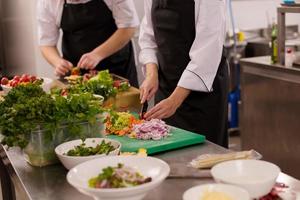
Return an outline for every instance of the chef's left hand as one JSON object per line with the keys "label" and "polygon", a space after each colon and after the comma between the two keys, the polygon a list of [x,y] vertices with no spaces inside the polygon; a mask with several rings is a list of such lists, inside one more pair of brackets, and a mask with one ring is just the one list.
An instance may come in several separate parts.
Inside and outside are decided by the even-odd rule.
{"label": "chef's left hand", "polygon": [[163,119],[168,118],[175,114],[176,110],[178,109],[179,105],[177,104],[169,97],[169,98],[163,100],[156,105],[146,113],[144,117],[147,119],[145,120],[158,119]]}
{"label": "chef's left hand", "polygon": [[102,59],[102,57],[94,51],[87,53],[83,55],[82,56],[78,64],[77,63],[77,67],[84,69],[94,69],[99,63]]}

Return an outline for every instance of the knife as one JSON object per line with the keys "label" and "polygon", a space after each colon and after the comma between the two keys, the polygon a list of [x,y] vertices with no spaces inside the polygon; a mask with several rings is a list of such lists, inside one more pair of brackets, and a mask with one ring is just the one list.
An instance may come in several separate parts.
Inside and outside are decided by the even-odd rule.
{"label": "knife", "polygon": [[146,100],[142,105],[142,107],[140,113],[139,112],[140,119],[144,119],[144,114],[147,112],[148,108],[148,103]]}

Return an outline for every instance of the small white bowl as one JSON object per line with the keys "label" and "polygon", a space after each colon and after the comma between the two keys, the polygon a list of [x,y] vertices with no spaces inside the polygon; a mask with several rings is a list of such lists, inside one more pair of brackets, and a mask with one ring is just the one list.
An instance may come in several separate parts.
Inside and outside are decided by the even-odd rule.
{"label": "small white bowl", "polygon": [[[151,190],[159,186],[163,182],[170,172],[170,168],[168,164],[161,160],[156,158],[150,157],[128,156],[109,156],[85,162],[79,165],[70,170],[67,176],[67,181],[74,187],[81,192],[87,195],[92,197],[97,200],[140,200],[144,198]],[[143,176],[152,178],[152,181],[138,186],[126,188],[112,189],[101,189],[89,188],[88,183],[89,179],[96,177],[102,172],[102,169],[111,166],[113,167],[118,165],[118,163],[122,163],[126,166],[132,167],[139,171]]]}
{"label": "small white bowl", "polygon": [[232,200],[250,200],[250,197],[247,191],[244,189],[236,186],[224,184],[204,184],[206,185],[201,185],[193,187],[187,190],[183,195],[183,200],[202,200],[203,196],[206,192],[219,192],[223,193],[232,198]]}
{"label": "small white bowl", "polygon": [[106,154],[102,154],[90,156],[69,156],[65,155],[69,150],[73,149],[77,146],[81,144],[82,144],[82,140],[75,140],[64,143],[60,145],[55,148],[55,152],[57,156],[62,163],[65,167],[65,168],[70,169],[81,163],[91,160],[110,155],[108,156],[118,155],[120,151],[121,147],[121,143],[117,141],[109,139],[99,138],[89,138],[85,140],[86,147],[95,147],[103,141],[103,139],[106,143],[111,141],[111,145],[115,147],[115,150],[111,152],[107,155]]}
{"label": "small white bowl", "polygon": [[[43,82],[41,86],[45,92],[49,93],[52,87],[53,81],[54,80],[49,78],[43,77],[42,80],[43,78]],[[1,85],[1,86],[3,90],[4,94],[8,94],[8,93],[12,88],[11,86],[5,85]]]}
{"label": "small white bowl", "polygon": [[237,160],[231,161],[221,163],[217,165],[212,168],[211,173],[215,180],[215,181],[230,184],[239,186],[245,189],[249,192],[251,198],[259,198],[269,193],[276,182],[276,180],[280,173],[280,168],[273,164],[265,161],[255,160]]}

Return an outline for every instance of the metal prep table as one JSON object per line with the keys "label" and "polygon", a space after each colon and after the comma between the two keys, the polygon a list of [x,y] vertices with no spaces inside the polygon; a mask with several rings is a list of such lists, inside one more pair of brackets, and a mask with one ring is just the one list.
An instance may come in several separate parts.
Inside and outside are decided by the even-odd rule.
{"label": "metal prep table", "polygon": [[[46,200],[92,200],[91,198],[80,193],[66,182],[66,171],[62,165],[57,165],[41,168],[32,167],[26,163],[19,149],[14,149],[7,151],[0,145],[0,151],[1,159],[4,163],[13,184],[18,192],[17,196],[22,197],[19,199]],[[224,153],[229,151],[208,141],[204,144],[164,153],[155,156],[162,159],[169,163],[171,167],[171,172],[170,176],[163,184],[148,195],[144,200],[161,200],[166,199],[181,200],[184,191],[193,186],[213,182],[213,181],[208,170],[200,171],[187,167],[187,164],[194,158],[201,154],[210,153]],[[278,181],[286,183],[293,189],[300,192],[300,182],[288,176],[281,174]]]}
{"label": "metal prep table", "polygon": [[258,57],[243,59],[241,61],[241,97],[242,101],[241,108],[241,127],[242,149],[254,148],[264,156],[264,159],[279,165],[284,172],[300,180],[300,169],[299,171],[300,159],[299,155],[300,149],[300,136],[299,132],[300,128],[300,68],[287,68],[281,65],[274,65],[270,64],[270,57],[265,57]]}

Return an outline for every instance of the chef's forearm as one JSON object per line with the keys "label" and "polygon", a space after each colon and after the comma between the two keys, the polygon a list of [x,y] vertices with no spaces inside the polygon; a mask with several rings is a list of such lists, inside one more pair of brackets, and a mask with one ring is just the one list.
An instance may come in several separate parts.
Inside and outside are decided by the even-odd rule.
{"label": "chef's forearm", "polygon": [[185,99],[187,98],[191,91],[185,88],[179,86],[178,85],[172,94],[171,94],[169,98],[172,99],[173,103],[178,107],[182,104]]}
{"label": "chef's forearm", "polygon": [[42,54],[47,61],[47,62],[53,66],[55,66],[55,62],[56,64],[61,58],[60,53],[59,55],[58,49],[54,46],[42,46],[40,47]]}
{"label": "chef's forearm", "polygon": [[110,38],[94,50],[102,59],[106,58],[118,51],[126,45],[131,39],[134,36],[136,28],[119,28]]}

